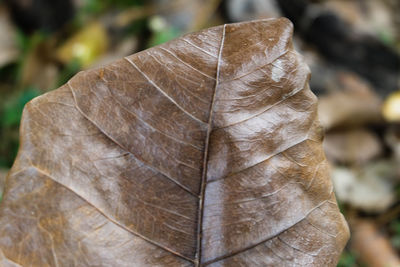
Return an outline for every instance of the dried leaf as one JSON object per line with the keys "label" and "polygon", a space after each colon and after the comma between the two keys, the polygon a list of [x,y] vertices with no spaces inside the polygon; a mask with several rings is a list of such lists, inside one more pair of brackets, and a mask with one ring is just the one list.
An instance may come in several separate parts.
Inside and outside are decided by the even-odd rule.
{"label": "dried leaf", "polygon": [[357,129],[353,129],[331,132],[327,133],[323,142],[324,150],[328,159],[332,162],[350,164],[363,164],[375,158],[381,154],[383,149],[378,137],[374,132],[359,128]]}
{"label": "dried leaf", "polygon": [[0,33],[1,31],[0,40],[0,68],[7,64],[11,62],[16,61],[20,53],[16,40],[17,40],[16,34],[16,30],[14,26],[11,21],[7,11],[3,6],[0,6]]}
{"label": "dried leaf", "polygon": [[380,233],[376,226],[370,221],[366,220],[358,220],[351,224],[352,226],[353,237],[352,240],[352,246],[353,250],[357,252],[360,257],[362,261],[368,264],[368,266],[381,267],[396,267],[400,266],[400,260],[396,252],[391,245],[388,239]]}
{"label": "dried leaf", "polygon": [[324,128],[328,129],[346,127],[353,127],[381,121],[381,111],[382,101],[369,85],[355,75],[347,74],[343,74],[341,78],[344,90],[340,91],[335,91],[320,98],[318,112],[321,123]]}
{"label": "dried leaf", "polygon": [[44,266],[271,266],[335,266],[339,255],[348,238],[347,225],[338,209],[327,170],[327,165],[321,145],[322,134],[317,119],[316,98],[308,88],[309,71],[302,58],[293,50],[291,41],[292,27],[286,18],[233,24],[207,29],[133,55],[101,69],[81,72],[59,89],[35,99],[26,106],[23,117],[20,151],[9,176],[0,213],[0,244],[3,260],[23,265]]}
{"label": "dried leaf", "polygon": [[394,190],[391,182],[395,168],[391,162],[378,162],[380,161],[369,164],[363,168],[354,170],[343,167],[336,167],[332,173],[332,178],[334,185],[336,194],[339,201],[348,203],[352,206],[368,212],[381,212],[386,210],[389,206],[393,204],[396,199]]}

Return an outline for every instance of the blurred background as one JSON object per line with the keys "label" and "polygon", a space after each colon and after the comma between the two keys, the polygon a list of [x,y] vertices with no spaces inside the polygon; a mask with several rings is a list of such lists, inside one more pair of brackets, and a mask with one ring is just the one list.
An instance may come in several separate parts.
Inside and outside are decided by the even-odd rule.
{"label": "blurred background", "polygon": [[20,118],[24,104],[33,98],[63,84],[78,71],[103,65],[128,55],[175,38],[185,33],[225,23],[256,19],[286,16],[294,23],[295,29],[294,43],[297,50],[304,55],[312,71],[311,88],[319,98],[319,117],[326,131],[324,146],[327,157],[331,164],[331,174],[339,204],[351,227],[352,237],[337,266],[400,266],[400,75],[400,0],[394,0],[233,0],[7,0],[0,0],[0,193],[7,172],[14,160],[18,147],[18,133]]}

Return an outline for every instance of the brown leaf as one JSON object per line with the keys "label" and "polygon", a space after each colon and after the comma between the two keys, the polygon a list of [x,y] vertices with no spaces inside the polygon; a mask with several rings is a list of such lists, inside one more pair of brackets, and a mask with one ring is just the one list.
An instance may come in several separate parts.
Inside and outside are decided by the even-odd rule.
{"label": "brown leaf", "polygon": [[20,53],[17,42],[17,31],[11,20],[9,16],[9,12],[4,8],[4,5],[0,5],[0,33],[1,31],[0,40],[0,68],[8,64],[17,60]]}
{"label": "brown leaf", "polygon": [[363,164],[375,158],[381,154],[383,149],[378,136],[374,132],[361,128],[350,129],[339,131],[328,132],[325,137],[323,144],[326,155],[329,160],[336,163],[353,164]]}
{"label": "brown leaf", "polygon": [[382,101],[376,94],[371,87],[357,76],[349,73],[344,73],[339,76],[340,85],[344,90],[334,91],[321,97],[319,103],[318,113],[322,126],[326,129],[360,126],[370,123],[375,123],[381,121],[381,107]]}
{"label": "brown leaf", "polygon": [[292,26],[286,18],[233,24],[207,29],[133,55],[101,69],[81,72],[59,89],[35,99],[26,106],[21,127],[21,147],[9,177],[0,213],[0,244],[3,260],[23,265],[46,266],[273,266],[335,266],[339,255],[348,238],[347,226],[337,207],[321,144],[321,131],[317,119],[316,98],[308,88],[309,69],[291,45]]}
{"label": "brown leaf", "polygon": [[396,252],[391,245],[388,239],[383,235],[379,231],[376,226],[371,221],[358,219],[351,224],[352,226],[353,237],[351,242],[352,248],[360,257],[363,262],[367,263],[367,266],[382,267],[396,267],[400,266],[400,260]]}

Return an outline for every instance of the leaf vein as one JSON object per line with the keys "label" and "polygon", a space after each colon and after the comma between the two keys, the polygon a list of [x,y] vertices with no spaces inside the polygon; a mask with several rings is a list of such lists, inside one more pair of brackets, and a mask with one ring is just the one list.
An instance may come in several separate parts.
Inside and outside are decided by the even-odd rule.
{"label": "leaf vein", "polygon": [[206,124],[205,122],[196,117],[192,114],[186,110],[181,106],[170,96],[150,79],[134,62],[127,57],[124,57],[124,59],[128,61],[139,73],[141,73],[144,78],[154,87],[167,98],[173,103],[182,111],[187,115],[193,119],[201,123],[202,124]]}

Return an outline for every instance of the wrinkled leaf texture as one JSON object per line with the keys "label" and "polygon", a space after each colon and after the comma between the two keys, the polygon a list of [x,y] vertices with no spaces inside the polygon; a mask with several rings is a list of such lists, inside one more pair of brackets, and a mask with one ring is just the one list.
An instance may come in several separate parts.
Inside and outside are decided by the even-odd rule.
{"label": "wrinkled leaf texture", "polygon": [[308,88],[309,70],[301,56],[294,51],[291,42],[292,24],[284,18],[229,24],[200,31],[130,56],[100,69],[81,72],[60,88],[37,98],[25,106],[21,128],[21,148],[7,180],[6,189],[0,211],[0,258],[2,266],[334,266],[348,238],[347,225],[338,209],[328,174],[326,160],[321,146],[322,132],[317,119],[316,98]]}

